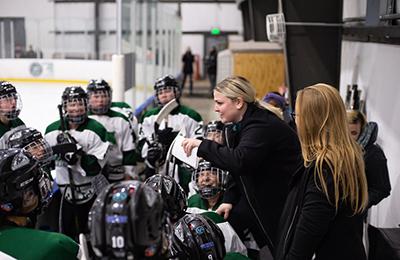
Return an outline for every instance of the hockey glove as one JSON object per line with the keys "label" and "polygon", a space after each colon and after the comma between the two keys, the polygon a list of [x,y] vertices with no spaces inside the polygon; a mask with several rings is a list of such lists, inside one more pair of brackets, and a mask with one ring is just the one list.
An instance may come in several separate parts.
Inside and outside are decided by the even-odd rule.
{"label": "hockey glove", "polygon": [[156,143],[153,143],[149,148],[147,154],[147,162],[153,167],[155,167],[161,164],[162,164],[163,150],[161,145]]}
{"label": "hockey glove", "polygon": [[170,146],[176,136],[177,133],[173,132],[173,129],[169,127],[166,128],[162,130],[158,130],[157,133],[156,132],[159,142],[168,147]]}
{"label": "hockey glove", "polygon": [[68,132],[63,132],[59,134],[56,139],[57,140],[57,144],[61,144],[70,143],[76,144],[77,142],[75,138],[71,136]]}

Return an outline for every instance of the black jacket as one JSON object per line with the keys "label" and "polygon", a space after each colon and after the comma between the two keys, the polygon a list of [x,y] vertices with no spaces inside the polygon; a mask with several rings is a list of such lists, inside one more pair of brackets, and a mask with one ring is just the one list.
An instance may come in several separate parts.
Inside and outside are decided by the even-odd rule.
{"label": "black jacket", "polygon": [[[272,243],[275,243],[276,231],[288,191],[288,184],[291,176],[302,162],[299,142],[296,133],[282,120],[272,113],[253,104],[249,104],[241,122],[233,125],[227,137],[228,145],[224,146],[208,140],[203,140],[197,152],[199,156],[213,163],[218,167],[229,171],[237,184],[237,188],[228,189],[224,195],[224,201],[235,205],[241,199],[245,199],[250,206],[242,211],[256,213],[263,227]],[[268,243],[271,248],[269,240],[264,242]]]}
{"label": "black jacket", "polygon": [[369,122],[364,128],[362,133],[358,141],[364,149],[364,155],[366,178],[367,176],[368,190],[369,202],[368,207],[376,205],[382,200],[390,195],[391,187],[387,165],[387,160],[383,151],[380,147],[376,142],[378,133],[378,125],[374,122]]}
{"label": "black jacket", "polygon": [[190,51],[188,52],[187,52],[182,56],[183,68],[183,73],[188,74],[192,74],[193,72],[193,67],[194,57]]}
{"label": "black jacket", "polygon": [[[275,260],[311,260],[315,253],[316,260],[362,260],[366,259],[362,238],[363,219],[362,214],[353,215],[351,209],[344,203],[339,202],[339,207],[336,212],[335,206],[328,201],[326,196],[321,190],[321,185],[318,178],[314,178],[314,165],[306,169],[300,170],[295,174],[291,184],[291,189],[282,214],[279,233],[279,243],[275,255]],[[325,170],[324,174],[331,200],[333,202],[333,181],[331,173]]]}

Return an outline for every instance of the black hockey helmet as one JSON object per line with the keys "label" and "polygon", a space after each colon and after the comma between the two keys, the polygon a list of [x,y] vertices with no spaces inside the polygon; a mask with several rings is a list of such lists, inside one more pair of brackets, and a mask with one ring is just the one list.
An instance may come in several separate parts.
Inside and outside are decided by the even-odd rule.
{"label": "black hockey helmet", "polygon": [[183,217],[175,224],[171,241],[171,255],[180,259],[203,260],[213,259],[214,260],[222,260],[226,253],[225,244],[224,246],[225,240],[222,232],[214,222],[208,218],[204,216],[196,214],[188,214]]}
{"label": "black hockey helmet", "polygon": [[[70,87],[66,87],[62,95],[62,106],[67,119],[69,122],[77,124],[82,124],[87,119],[88,103],[87,94],[82,87],[78,86],[72,86]],[[82,103],[85,107],[85,111],[79,112],[76,114],[69,114],[67,111],[67,104],[71,102],[75,102]]]}
{"label": "black hockey helmet", "polygon": [[27,127],[23,126],[25,127],[20,127],[15,129],[9,136],[6,142],[7,147],[12,148],[19,148],[23,149],[30,154],[43,165],[44,164],[49,163],[52,158],[53,153],[50,145],[43,137],[41,133],[37,130],[31,127]]}
{"label": "black hockey helmet", "polygon": [[[111,106],[112,100],[112,90],[109,84],[103,79],[98,79],[100,80],[91,80],[88,85],[87,88],[87,92],[89,100],[89,110],[94,114],[103,114],[107,113]],[[91,105],[90,99],[93,94],[95,94],[96,93],[104,93],[108,99],[108,102],[99,106],[95,106]]]}
{"label": "black hockey helmet", "polygon": [[204,138],[207,139],[216,141],[216,139],[219,139],[218,135],[219,137],[220,135],[220,141],[223,142],[224,142],[224,125],[221,121],[217,120],[213,121],[210,121],[204,128]]}
{"label": "black hockey helmet", "polygon": [[47,206],[52,196],[51,189],[51,182],[46,173],[44,173],[38,165],[38,161],[22,149],[9,148],[9,149],[0,150],[0,215],[7,215],[26,216],[31,215],[33,211],[38,214],[43,207]]}
{"label": "black hockey helmet", "polygon": [[161,90],[168,89],[173,89],[175,96],[176,99],[178,100],[181,94],[181,90],[179,85],[175,78],[171,75],[166,75],[156,80],[154,87],[154,91],[155,90],[158,102],[159,102],[158,98],[158,94]]}
{"label": "black hockey helmet", "polygon": [[[225,191],[226,185],[228,178],[228,173],[218,168],[213,166],[210,162],[203,160],[202,159],[199,163],[197,168],[192,176],[192,180],[194,184],[194,188],[200,195],[204,199],[209,199],[214,197],[220,192]],[[199,177],[206,174],[212,174],[216,176],[216,183],[210,183],[206,182],[205,184],[199,183]]]}
{"label": "black hockey helmet", "polygon": [[0,102],[7,102],[9,103],[9,107],[5,108],[2,106],[0,108],[0,115],[4,116],[5,117],[9,120],[15,120],[19,115],[21,111],[22,107],[22,102],[20,97],[16,90],[16,88],[9,82],[4,81],[0,82]]}
{"label": "black hockey helmet", "polygon": [[139,181],[124,181],[111,184],[99,194],[90,211],[88,224],[90,232],[90,243],[97,257],[111,259],[140,259],[149,257],[153,257],[160,254],[163,238],[163,206],[161,197],[152,189]]}
{"label": "black hockey helmet", "polygon": [[184,215],[187,207],[187,198],[186,194],[181,186],[171,176],[159,174],[155,174],[147,179],[144,183],[152,188],[160,194],[164,202],[164,208],[167,213],[169,218],[174,222],[178,220],[182,216]]}

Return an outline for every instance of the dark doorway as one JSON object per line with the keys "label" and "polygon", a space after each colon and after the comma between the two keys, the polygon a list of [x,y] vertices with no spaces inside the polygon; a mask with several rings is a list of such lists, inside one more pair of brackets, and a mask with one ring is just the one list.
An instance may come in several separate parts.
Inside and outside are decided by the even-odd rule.
{"label": "dark doorway", "polygon": [[19,58],[26,49],[25,23],[24,18],[0,18],[0,58]]}

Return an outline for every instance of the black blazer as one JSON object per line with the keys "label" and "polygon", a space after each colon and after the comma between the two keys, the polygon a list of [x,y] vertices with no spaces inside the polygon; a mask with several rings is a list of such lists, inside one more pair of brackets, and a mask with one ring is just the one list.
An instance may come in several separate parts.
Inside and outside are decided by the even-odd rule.
{"label": "black blazer", "polygon": [[297,135],[285,122],[269,111],[258,107],[253,104],[249,104],[241,122],[233,125],[227,137],[228,141],[228,147],[209,140],[203,140],[198,150],[198,156],[210,161],[220,168],[229,171],[237,185],[238,189],[233,188],[226,191],[224,195],[224,202],[235,204],[241,199],[245,199],[253,209],[243,209],[251,212],[255,211],[272,243],[275,243],[276,233],[280,217],[288,191],[289,179],[298,166],[302,164],[300,146]]}
{"label": "black blazer", "polygon": [[[339,202],[339,207],[336,212],[335,206],[328,201],[326,195],[322,192],[318,178],[314,178],[314,164],[310,167],[298,171],[295,175],[291,184],[291,190],[288,196],[282,215],[279,233],[279,243],[275,255],[275,260],[295,260],[303,259],[311,260],[314,254],[317,260],[364,260],[366,257],[362,241],[362,234],[363,222],[362,214],[353,215],[350,207],[343,202]],[[333,182],[332,175],[328,170],[324,170],[324,174],[330,196],[333,199]]]}

